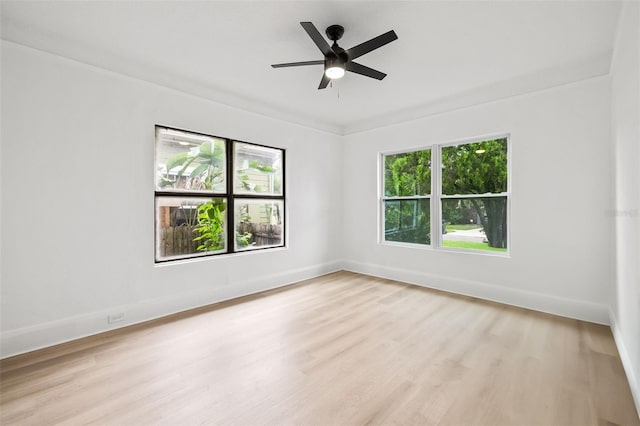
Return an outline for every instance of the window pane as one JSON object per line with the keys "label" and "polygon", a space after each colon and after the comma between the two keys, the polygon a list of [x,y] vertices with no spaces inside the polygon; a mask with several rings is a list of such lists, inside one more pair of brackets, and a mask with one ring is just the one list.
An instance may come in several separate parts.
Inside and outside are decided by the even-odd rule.
{"label": "window pane", "polygon": [[282,182],[283,176],[283,151],[281,150],[237,142],[234,143],[235,155],[234,192],[238,194],[254,194],[279,195],[283,194]]}
{"label": "window pane", "polygon": [[221,193],[226,192],[225,176],[226,172],[225,140],[177,130],[156,127],[156,189],[163,191],[197,191]]}
{"label": "window pane", "polygon": [[385,196],[389,197],[402,196],[429,195],[431,192],[431,149],[390,155],[384,155],[384,188]]}
{"label": "window pane", "polygon": [[385,212],[384,216],[385,226],[385,231],[384,240],[402,242],[422,244],[430,244],[430,199],[420,199],[418,200],[403,200],[385,201]]}
{"label": "window pane", "polygon": [[499,193],[507,191],[507,139],[498,139],[479,142],[443,147],[441,152],[442,164],[442,193],[448,195]]}
{"label": "window pane", "polygon": [[284,243],[283,237],[284,205],[283,201],[263,200],[248,200],[236,199],[235,202],[235,249],[239,251],[265,247],[282,246]]}
{"label": "window pane", "polygon": [[507,197],[493,197],[485,198],[442,199],[443,232],[443,246],[448,247],[466,249],[498,251],[506,252],[507,248]]}
{"label": "window pane", "polygon": [[156,261],[193,257],[204,254],[222,252],[226,251],[226,201],[222,198],[188,197],[156,197]]}

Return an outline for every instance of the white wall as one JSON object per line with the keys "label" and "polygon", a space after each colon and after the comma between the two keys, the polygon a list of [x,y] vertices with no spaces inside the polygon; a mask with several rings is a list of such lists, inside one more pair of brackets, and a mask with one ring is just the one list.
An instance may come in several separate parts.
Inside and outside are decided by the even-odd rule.
{"label": "white wall", "polygon": [[614,212],[616,243],[616,294],[612,318],[612,326],[621,357],[626,370],[639,413],[640,410],[640,222],[640,4],[633,2],[627,2],[621,12],[619,26],[612,67],[612,140],[615,153],[615,208]]}
{"label": "white wall", "polygon": [[[345,140],[344,166],[346,175],[344,194],[345,211],[344,228],[346,265],[348,269],[540,310],[608,324],[608,308],[613,277],[613,227],[609,212],[613,201],[610,138],[609,78],[602,77],[573,84],[349,136]],[[509,258],[382,245],[377,242],[378,187],[377,168],[379,152],[417,147],[497,133],[510,133],[512,154],[511,254]]]}
{"label": "white wall", "polygon": [[[296,281],[339,269],[341,224],[335,210],[341,200],[341,148],[340,137],[256,115],[3,41],[2,46],[2,147],[1,180],[2,232],[1,297],[2,357],[112,328],[106,322],[107,314],[125,311],[127,320],[119,326]],[[287,149],[288,248],[158,266],[154,265],[154,124],[160,124],[244,140]]]}

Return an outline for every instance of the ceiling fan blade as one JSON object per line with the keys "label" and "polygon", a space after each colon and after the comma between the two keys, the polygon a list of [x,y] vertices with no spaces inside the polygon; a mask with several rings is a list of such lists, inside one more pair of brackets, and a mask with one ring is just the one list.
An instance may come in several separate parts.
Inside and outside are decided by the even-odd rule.
{"label": "ceiling fan blade", "polygon": [[346,70],[359,74],[379,80],[381,80],[386,77],[387,74],[381,72],[376,70],[354,62],[349,62],[346,66]]}
{"label": "ceiling fan blade", "polygon": [[319,85],[318,89],[325,89],[328,85],[330,81],[330,77],[329,79],[323,72],[323,76]]}
{"label": "ceiling fan blade", "polygon": [[324,64],[325,60],[315,60],[313,61],[308,61],[298,62],[288,63],[274,64],[270,65],[274,68],[289,67],[301,66],[314,65],[320,65]]}
{"label": "ceiling fan blade", "polygon": [[315,26],[310,22],[300,22],[301,25],[316,45],[325,56],[335,56],[333,51],[323,36],[319,32]]}
{"label": "ceiling fan blade", "polygon": [[350,59],[355,59],[361,56],[385,45],[399,38],[393,30],[392,30],[388,32],[369,40],[351,48],[346,51]]}

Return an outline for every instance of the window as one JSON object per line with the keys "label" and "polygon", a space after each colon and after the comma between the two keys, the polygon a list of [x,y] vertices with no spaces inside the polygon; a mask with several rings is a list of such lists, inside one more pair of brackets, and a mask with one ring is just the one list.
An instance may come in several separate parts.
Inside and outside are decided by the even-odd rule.
{"label": "window", "polygon": [[157,262],[284,246],[284,212],[285,207],[284,184],[284,150],[169,128],[156,126],[155,163],[156,167],[155,210],[155,258]]}
{"label": "window", "polygon": [[[507,231],[509,203],[508,154],[508,141],[506,137],[494,139],[454,144],[436,145],[426,149],[382,155],[382,198],[381,207],[383,241],[390,242],[418,244],[447,249],[501,252],[506,252],[508,248],[508,235]],[[431,222],[430,217],[439,219]]]}
{"label": "window", "polygon": [[384,155],[384,195],[383,199],[384,209],[384,240],[422,244],[430,244],[431,161],[431,149],[395,154]]}

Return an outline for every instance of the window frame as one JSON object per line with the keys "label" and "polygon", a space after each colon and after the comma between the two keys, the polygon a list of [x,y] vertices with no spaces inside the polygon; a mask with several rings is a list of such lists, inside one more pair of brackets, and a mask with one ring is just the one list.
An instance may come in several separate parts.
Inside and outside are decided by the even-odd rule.
{"label": "window frame", "polygon": [[[378,155],[379,161],[380,186],[379,187],[380,194],[379,223],[380,223],[378,235],[379,235],[378,242],[383,244],[418,247],[430,247],[433,243],[433,238],[430,245],[417,243],[393,241],[391,240],[386,240],[385,219],[385,203],[389,201],[398,201],[400,206],[402,201],[416,201],[415,211],[417,211],[419,202],[425,199],[429,200],[430,223],[431,221],[430,233],[433,234],[433,226],[431,218],[433,217],[433,204],[434,186],[433,163],[433,146],[422,146],[424,147],[413,148],[383,152]],[[425,150],[431,150],[431,162],[430,193],[426,195],[400,196],[385,196],[385,156],[409,153],[414,152],[423,151]],[[402,230],[400,215],[398,230]],[[414,223],[417,221],[414,215]]]}
{"label": "window frame", "polygon": [[[469,254],[478,254],[490,256],[510,257],[512,252],[511,236],[512,160],[512,146],[510,133],[500,133],[482,136],[425,145],[398,150],[394,150],[379,152],[378,159],[379,165],[378,240],[378,244]],[[442,148],[481,142],[505,138],[507,149],[507,187],[505,192],[497,193],[443,195],[442,190]],[[460,248],[443,246],[442,220],[442,200],[453,199],[469,199],[472,198],[506,198],[507,247],[505,252],[486,250]],[[431,150],[431,194],[424,196],[394,197],[385,196],[385,156],[395,155],[425,150]],[[385,201],[400,201],[404,199],[413,200],[430,199],[430,244],[424,244],[408,242],[390,241],[385,240]]]}
{"label": "window frame", "polygon": [[[286,149],[225,137],[163,125],[155,124],[154,129],[154,259],[156,265],[218,256],[225,256],[258,252],[265,250],[286,248],[287,244],[287,224],[286,179]],[[222,140],[225,145],[225,193],[220,192],[196,190],[165,191],[157,189],[157,136],[160,129],[175,131]],[[171,197],[176,198],[219,198],[225,200],[226,208],[225,251],[196,253],[180,255],[166,259],[159,258],[157,247],[158,243],[158,199]],[[280,151],[282,162],[282,171],[281,194],[235,193],[234,185],[235,181],[235,153],[236,144],[242,144]],[[236,238],[235,205],[237,200],[265,200],[281,202],[283,207],[281,223],[282,229],[282,239],[281,244],[250,248],[236,249]]]}

